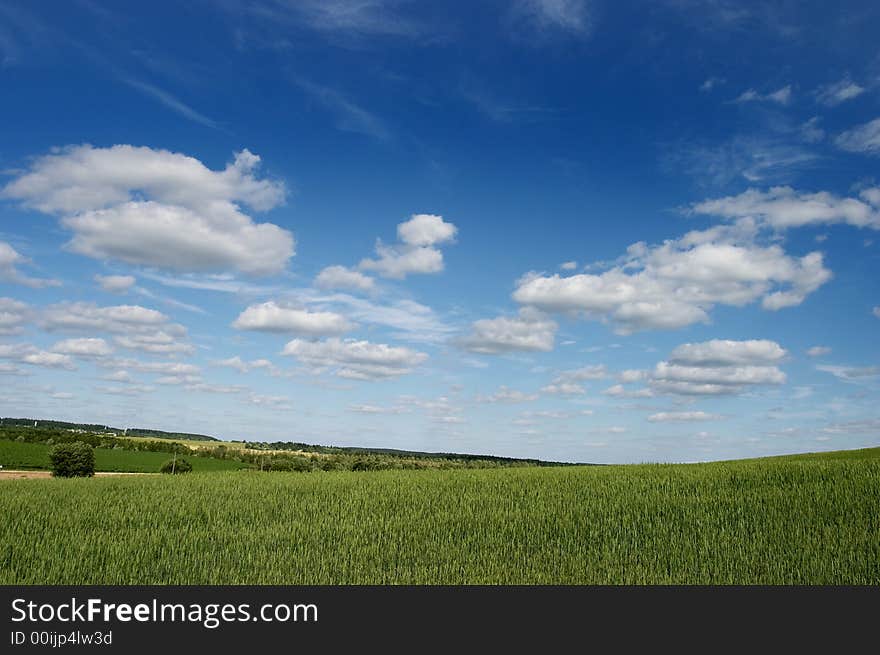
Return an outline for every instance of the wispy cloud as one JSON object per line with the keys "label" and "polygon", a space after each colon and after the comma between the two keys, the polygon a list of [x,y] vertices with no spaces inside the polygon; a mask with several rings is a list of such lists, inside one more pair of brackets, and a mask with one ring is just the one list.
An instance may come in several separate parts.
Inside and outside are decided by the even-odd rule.
{"label": "wispy cloud", "polygon": [[510,19],[517,29],[516,35],[522,36],[526,33],[541,40],[551,35],[562,33],[581,37],[589,35],[593,26],[593,18],[589,3],[584,0],[517,0],[512,5]]}
{"label": "wispy cloud", "polygon": [[214,129],[220,129],[220,126],[213,120],[195,110],[164,90],[151,84],[131,78],[122,77],[122,81],[143,94],[153,98],[165,106],[192,121]]}
{"label": "wispy cloud", "polygon": [[381,119],[358,105],[335,89],[317,84],[303,79],[299,79],[295,82],[305,92],[309,98],[320,105],[334,115],[336,128],[343,131],[361,134],[380,140],[386,140],[390,138],[390,133]]}

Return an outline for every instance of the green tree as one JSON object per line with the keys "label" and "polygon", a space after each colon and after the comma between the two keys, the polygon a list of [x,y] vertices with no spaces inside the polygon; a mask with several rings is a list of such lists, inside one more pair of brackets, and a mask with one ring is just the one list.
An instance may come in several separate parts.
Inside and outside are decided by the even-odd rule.
{"label": "green tree", "polygon": [[166,461],[162,466],[160,470],[161,473],[176,474],[192,472],[192,466],[186,459],[175,457]]}
{"label": "green tree", "polygon": [[89,444],[77,441],[70,443],[61,443],[54,446],[50,454],[53,477],[90,477],[94,475],[95,465],[94,449]]}

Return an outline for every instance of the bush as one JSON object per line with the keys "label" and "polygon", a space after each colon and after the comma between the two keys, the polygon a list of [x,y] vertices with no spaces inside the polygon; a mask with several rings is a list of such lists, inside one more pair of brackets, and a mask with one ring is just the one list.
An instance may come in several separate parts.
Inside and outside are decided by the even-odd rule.
{"label": "bush", "polygon": [[88,444],[80,441],[69,443],[62,443],[54,446],[50,454],[53,477],[90,477],[94,475],[95,465],[94,449]]}
{"label": "bush", "polygon": [[169,459],[163,464],[160,470],[161,473],[174,474],[187,473],[192,471],[192,466],[186,459],[180,458],[175,459]]}

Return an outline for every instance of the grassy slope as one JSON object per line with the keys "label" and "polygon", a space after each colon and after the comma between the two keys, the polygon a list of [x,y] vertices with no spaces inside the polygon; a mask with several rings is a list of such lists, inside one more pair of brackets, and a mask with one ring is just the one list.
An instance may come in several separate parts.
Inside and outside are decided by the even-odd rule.
{"label": "grassy slope", "polygon": [[[161,465],[172,456],[167,453],[105,449],[99,448],[95,450],[96,471],[135,472],[158,472]],[[50,468],[49,453],[51,446],[39,443],[24,443],[0,439],[0,463],[6,469],[46,469]],[[238,462],[198,457],[186,457],[193,466],[194,471],[222,471],[235,470],[244,466]]]}
{"label": "grassy slope", "polygon": [[516,583],[818,583],[880,584],[880,448],[869,451],[712,464],[295,474],[227,473],[173,477],[6,482],[0,497],[0,584],[70,583],[133,584]]}

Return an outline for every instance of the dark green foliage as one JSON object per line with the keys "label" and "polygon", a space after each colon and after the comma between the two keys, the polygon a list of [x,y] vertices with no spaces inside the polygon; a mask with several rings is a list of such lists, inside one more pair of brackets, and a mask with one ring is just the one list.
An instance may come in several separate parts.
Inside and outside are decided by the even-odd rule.
{"label": "dark green foliage", "polygon": [[83,442],[74,442],[72,443],[62,443],[53,447],[50,453],[50,461],[53,477],[90,477],[94,475],[95,469],[95,458],[93,446]]}
{"label": "dark green foliage", "polygon": [[180,458],[175,459],[170,459],[165,462],[160,469],[160,473],[175,474],[190,473],[193,467],[186,459]]}

